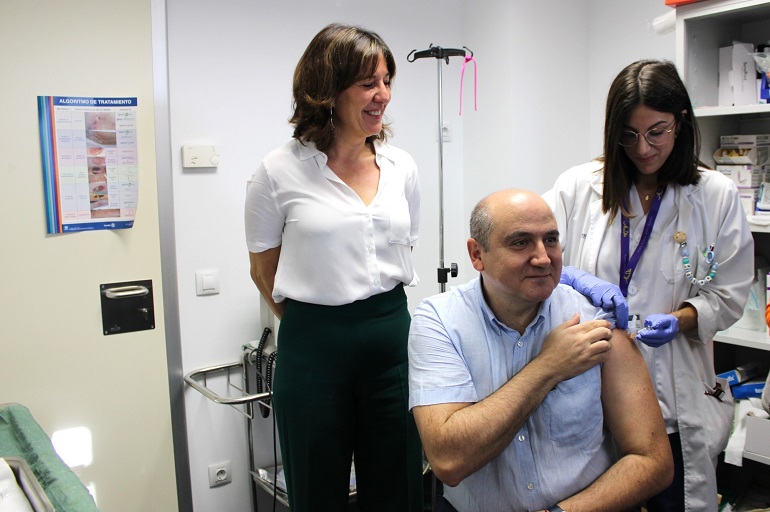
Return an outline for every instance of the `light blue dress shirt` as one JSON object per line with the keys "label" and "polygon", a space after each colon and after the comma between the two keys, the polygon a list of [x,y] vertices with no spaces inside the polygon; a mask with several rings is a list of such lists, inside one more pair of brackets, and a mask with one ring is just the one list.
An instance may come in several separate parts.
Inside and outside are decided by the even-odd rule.
{"label": "light blue dress shirt", "polygon": [[[614,323],[611,313],[592,306],[585,297],[567,286],[559,285],[541,306],[536,317],[522,335],[499,322],[483,299],[480,277],[468,283],[422,301],[414,312],[409,339],[409,361],[410,407],[455,402],[478,402],[493,393],[513,377],[538,354],[548,334],[578,312],[583,320],[602,318]],[[611,438],[604,427],[601,397],[601,366],[596,366],[586,372],[557,385],[528,419],[509,445],[500,455],[466,478],[456,487],[444,486],[444,495],[459,512],[490,512],[542,510],[584,489],[617,460]]]}

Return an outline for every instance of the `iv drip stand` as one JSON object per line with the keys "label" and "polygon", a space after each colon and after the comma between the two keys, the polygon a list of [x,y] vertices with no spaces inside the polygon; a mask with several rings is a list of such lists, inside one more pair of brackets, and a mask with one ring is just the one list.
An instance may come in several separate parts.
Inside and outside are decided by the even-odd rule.
{"label": "iv drip stand", "polygon": [[439,290],[442,294],[446,289],[446,284],[448,280],[448,274],[455,278],[458,274],[458,265],[452,262],[449,268],[444,267],[444,203],[443,184],[443,125],[442,72],[441,59],[449,65],[449,57],[456,56],[466,57],[465,49],[442,48],[431,44],[427,50],[418,51],[414,50],[407,56],[407,62],[413,62],[418,59],[432,57],[437,60],[438,80],[438,148],[439,176],[438,185],[439,207],[439,259],[438,276]]}
{"label": "iv drip stand", "polygon": [[[448,276],[457,277],[458,273],[458,265],[452,262],[449,269],[444,266],[444,210],[443,203],[444,199],[443,188],[443,114],[442,85],[442,70],[441,59],[449,65],[449,57],[456,56],[466,57],[465,49],[442,48],[431,44],[427,50],[418,51],[414,50],[407,55],[407,61],[411,63],[418,59],[432,57],[437,60],[438,80],[438,149],[439,175],[438,184],[439,206],[439,255],[438,280],[440,293],[445,292]],[[438,495],[438,482],[435,474],[431,471],[431,510],[436,510]]]}

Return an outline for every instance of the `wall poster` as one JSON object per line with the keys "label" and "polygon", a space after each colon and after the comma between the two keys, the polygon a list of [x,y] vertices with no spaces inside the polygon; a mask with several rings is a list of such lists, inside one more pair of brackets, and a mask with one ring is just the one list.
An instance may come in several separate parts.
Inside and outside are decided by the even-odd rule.
{"label": "wall poster", "polygon": [[132,228],[138,201],[137,98],[38,96],[38,106],[47,218],[47,233],[52,234],[90,230]]}

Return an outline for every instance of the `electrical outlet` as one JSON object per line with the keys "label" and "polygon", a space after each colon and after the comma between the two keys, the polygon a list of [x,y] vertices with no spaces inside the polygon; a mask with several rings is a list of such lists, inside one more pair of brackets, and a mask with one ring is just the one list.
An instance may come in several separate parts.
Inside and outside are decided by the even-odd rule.
{"label": "electrical outlet", "polygon": [[231,468],[231,463],[230,460],[215,464],[208,465],[209,487],[211,488],[231,483],[232,479]]}

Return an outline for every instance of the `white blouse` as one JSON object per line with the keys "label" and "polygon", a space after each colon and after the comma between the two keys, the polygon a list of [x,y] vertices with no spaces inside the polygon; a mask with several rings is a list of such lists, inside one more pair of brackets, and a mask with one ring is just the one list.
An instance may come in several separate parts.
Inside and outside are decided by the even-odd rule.
{"label": "white blouse", "polygon": [[326,165],[328,157],[311,143],[302,144],[293,139],[268,154],[247,184],[245,223],[248,251],[257,253],[280,246],[281,250],[272,297],[278,303],[287,298],[309,303],[332,306],[350,303],[390,290],[401,283],[413,286],[419,281],[412,264],[411,247],[417,245],[420,209],[420,190],[416,164],[408,153],[377,141],[374,145],[380,176],[377,194],[369,206]]}

